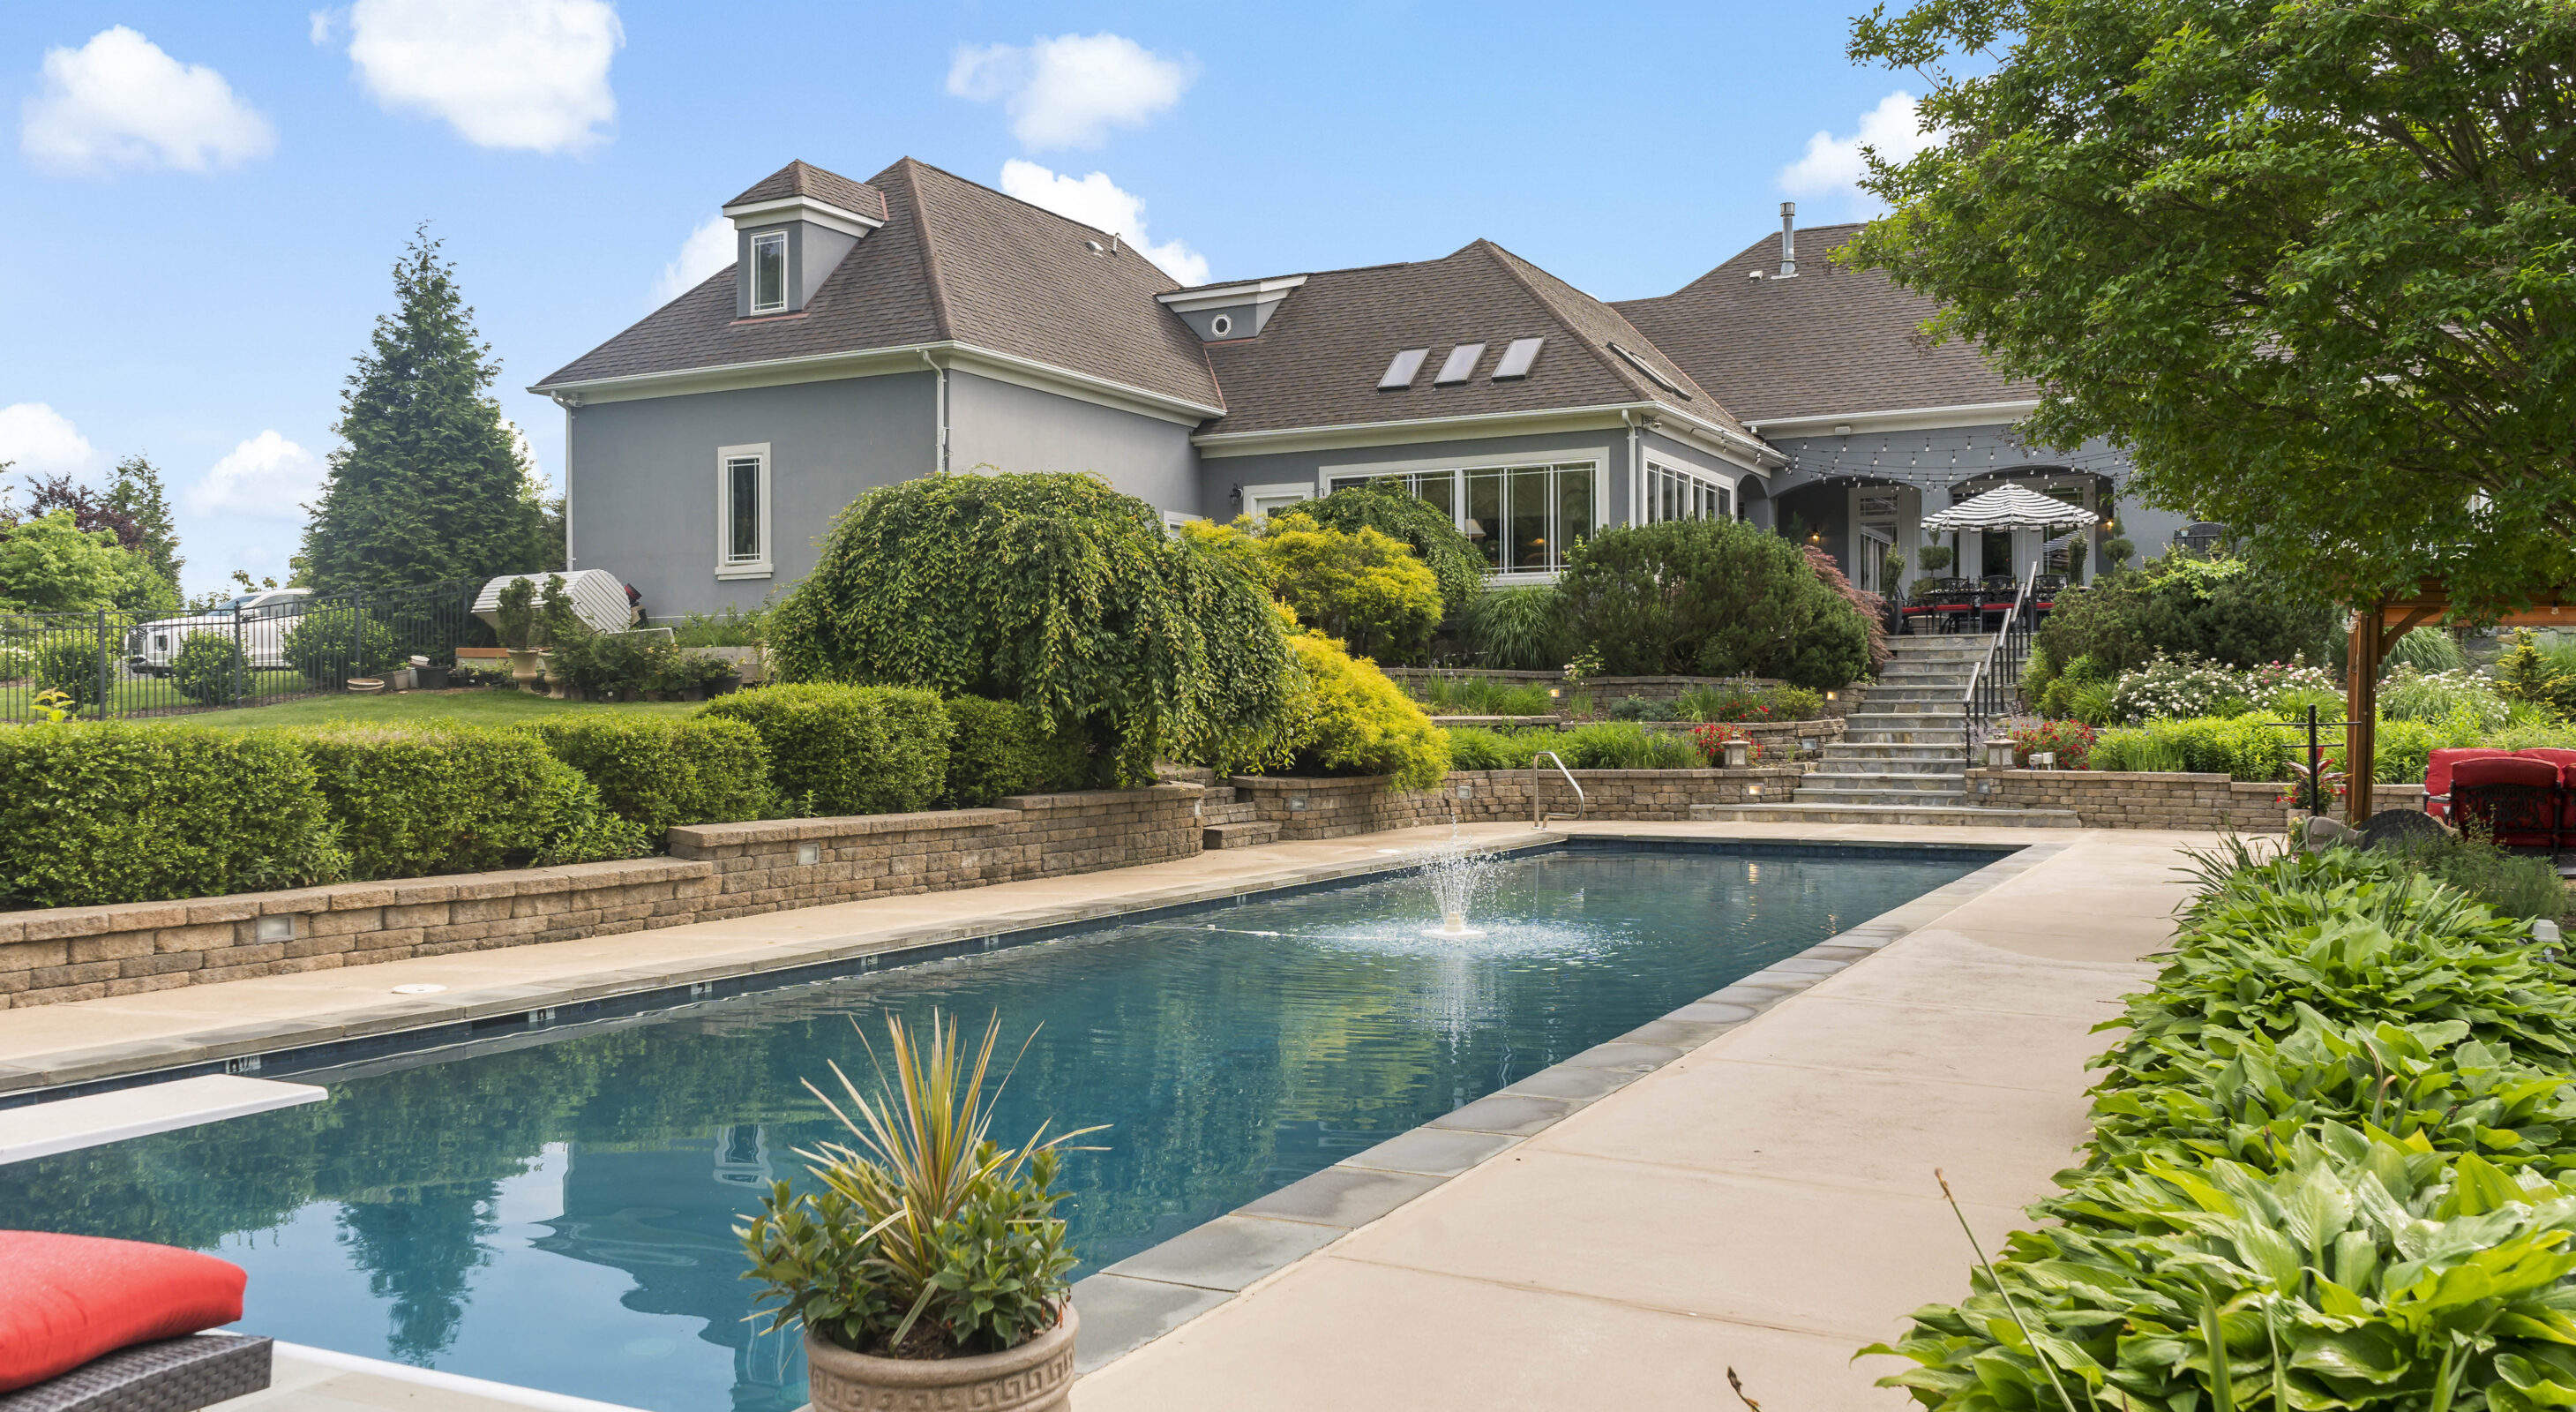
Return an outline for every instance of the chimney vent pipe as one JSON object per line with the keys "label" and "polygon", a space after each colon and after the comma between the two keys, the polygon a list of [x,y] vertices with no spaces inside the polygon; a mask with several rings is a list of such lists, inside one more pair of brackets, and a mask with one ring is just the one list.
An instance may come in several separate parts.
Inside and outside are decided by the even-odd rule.
{"label": "chimney vent pipe", "polygon": [[1796,207],[1795,201],[1784,201],[1781,205],[1781,259],[1778,273],[1780,277],[1796,277],[1794,222]]}

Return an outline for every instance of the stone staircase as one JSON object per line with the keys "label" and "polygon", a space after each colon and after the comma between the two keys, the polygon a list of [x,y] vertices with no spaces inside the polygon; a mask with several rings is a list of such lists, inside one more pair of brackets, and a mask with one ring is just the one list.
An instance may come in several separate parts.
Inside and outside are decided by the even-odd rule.
{"label": "stone staircase", "polygon": [[1847,721],[1845,735],[1822,745],[1819,763],[1802,780],[1791,802],[1693,807],[1694,820],[2074,827],[2074,811],[1976,808],[1966,790],[1967,761],[1962,700],[1971,674],[1987,650],[1989,638],[1978,634],[1904,635],[1890,640],[1893,657]]}
{"label": "stone staircase", "polygon": [[1233,786],[1216,784],[1214,773],[1206,768],[1165,765],[1158,768],[1158,777],[1170,782],[1199,784],[1205,792],[1200,802],[1200,816],[1203,829],[1203,849],[1210,851],[1245,848],[1277,842],[1279,825],[1257,819],[1255,805],[1238,799]]}

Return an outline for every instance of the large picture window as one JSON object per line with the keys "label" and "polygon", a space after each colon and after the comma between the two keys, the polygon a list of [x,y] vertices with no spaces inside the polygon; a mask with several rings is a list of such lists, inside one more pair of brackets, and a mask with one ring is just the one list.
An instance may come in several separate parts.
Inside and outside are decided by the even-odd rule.
{"label": "large picture window", "polygon": [[1646,464],[1640,522],[1645,523],[1690,519],[1733,519],[1732,488],[1714,477],[1686,468],[1650,461]]}
{"label": "large picture window", "polygon": [[762,577],[772,573],[771,550],[770,454],[767,443],[720,448],[718,455],[717,498],[718,553],[715,572],[719,578]]}
{"label": "large picture window", "polygon": [[1393,480],[1421,499],[1444,510],[1482,554],[1490,571],[1501,573],[1549,572],[1563,568],[1566,551],[1597,528],[1596,462],[1488,466],[1414,472],[1333,476],[1331,489],[1379,480]]}

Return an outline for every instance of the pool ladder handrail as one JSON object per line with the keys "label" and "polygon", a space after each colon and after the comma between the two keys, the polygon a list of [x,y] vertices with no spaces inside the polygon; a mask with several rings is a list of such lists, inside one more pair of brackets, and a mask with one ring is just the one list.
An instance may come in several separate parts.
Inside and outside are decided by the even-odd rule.
{"label": "pool ladder handrail", "polygon": [[[1550,820],[1582,821],[1588,802],[1582,789],[1555,751],[1542,751],[1535,754],[1532,761],[1533,827],[1543,831]],[[1543,776],[1538,765],[1541,759],[1551,761],[1576,795],[1578,806],[1574,814],[1543,812],[1542,788]]]}

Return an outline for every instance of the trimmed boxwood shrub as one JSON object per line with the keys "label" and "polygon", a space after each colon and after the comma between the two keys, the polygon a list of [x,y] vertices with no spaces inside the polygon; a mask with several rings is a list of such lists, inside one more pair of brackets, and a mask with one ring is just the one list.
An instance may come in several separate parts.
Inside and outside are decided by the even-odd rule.
{"label": "trimmed boxwood shrub", "polygon": [[241,698],[249,688],[250,670],[246,655],[230,636],[212,632],[198,632],[186,637],[172,662],[172,675],[177,692],[191,701],[210,706],[228,706]]}
{"label": "trimmed boxwood shrub", "polygon": [[1006,795],[1079,788],[1090,772],[1080,739],[1068,744],[1049,734],[1040,718],[1017,704],[959,695],[943,702],[953,727],[943,801],[959,807],[985,807]]}
{"label": "trimmed boxwood shrub", "polygon": [[768,751],[757,730],[743,720],[703,715],[677,718],[597,712],[570,714],[529,726],[557,759],[579,771],[598,791],[605,808],[658,840],[673,826],[758,820],[775,812]]}
{"label": "trimmed boxwood shrub", "polygon": [[808,815],[825,817],[917,811],[929,807],[947,789],[952,729],[948,713],[932,692],[906,688],[798,684],[770,686],[725,696],[705,709],[704,716],[743,722],[754,729],[768,748],[772,784],[784,802]]}
{"label": "trimmed boxwood shrub", "polygon": [[293,737],[278,731],[233,731],[191,726],[63,723],[0,728],[0,898],[30,906],[72,906],[191,897],[299,886],[340,880],[350,869],[311,765]]}
{"label": "trimmed boxwood shrub", "polygon": [[502,727],[331,727],[295,732],[350,856],[356,879],[387,879],[634,856],[650,851],[643,830],[605,810],[598,790],[529,731]]}

